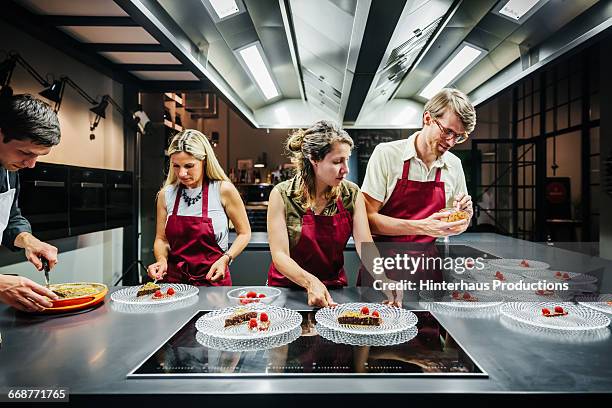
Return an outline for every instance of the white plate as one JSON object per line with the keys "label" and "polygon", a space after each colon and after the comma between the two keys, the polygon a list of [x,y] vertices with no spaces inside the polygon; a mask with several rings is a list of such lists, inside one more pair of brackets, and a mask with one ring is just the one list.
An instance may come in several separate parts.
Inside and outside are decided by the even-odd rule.
{"label": "white plate", "polygon": [[600,295],[596,295],[582,296],[577,298],[578,303],[582,305],[593,309],[603,313],[612,314],[612,305],[607,303],[612,301],[612,294],[602,294]]}
{"label": "white plate", "polygon": [[[509,271],[507,272],[523,274],[522,272],[533,270],[535,271],[539,271],[548,269],[550,265],[544,262],[532,260],[522,259],[496,259],[488,261],[490,265],[494,268],[498,268],[502,272]],[[524,260],[528,262],[529,267],[522,266],[521,263]]]}
{"label": "white plate", "polygon": [[[326,307],[319,310],[315,315],[316,321],[327,328],[345,333],[363,335],[374,335],[387,334],[399,332],[406,330],[411,327],[416,325],[418,319],[415,314],[405,309],[374,303],[345,303],[332,308]],[[382,322],[380,326],[347,325],[338,323],[338,318],[344,311],[354,311],[359,312],[364,305],[368,307],[371,313],[375,310],[379,312]]]}
{"label": "white plate", "polygon": [[136,296],[140,286],[134,286],[119,290],[111,294],[111,300],[119,303],[139,305],[154,305],[171,303],[181,301],[191,297],[197,295],[199,291],[197,287],[185,284],[161,283],[160,286],[162,293],[166,293],[168,288],[172,287],[175,291],[175,295],[158,299],[154,299],[152,294],[139,297]]}
{"label": "white plate", "polygon": [[466,301],[462,299],[462,296],[465,291],[457,291],[460,295],[459,299],[452,298],[452,291],[420,291],[419,295],[421,302],[434,302],[441,306],[445,306],[450,309],[457,310],[464,309],[468,310],[490,308],[496,307],[503,303],[504,300],[500,293],[496,291],[468,291],[472,296],[477,298],[479,301]]}
{"label": "white plate", "polygon": [[[550,302],[510,302],[501,307],[501,313],[505,316],[518,322],[536,327],[562,331],[585,331],[601,329],[607,327],[610,323],[610,319],[601,313],[589,308],[571,303],[566,303],[560,302],[556,303]],[[555,306],[560,306],[570,314],[565,316],[549,317],[542,316],[542,309],[547,308],[553,312]]]}
{"label": "white plate", "polygon": [[346,344],[356,346],[375,346],[379,347],[384,346],[388,346],[400,344],[410,341],[419,334],[416,326],[412,326],[406,330],[390,334],[374,335],[352,334],[334,330],[320,324],[316,324],[316,329],[320,336],[334,343],[341,344]]}
{"label": "white plate", "polygon": [[[569,286],[576,285],[582,285],[593,284],[597,282],[597,278],[593,276],[585,274],[579,273],[562,271],[554,270],[542,270],[538,271],[530,270],[525,271],[521,271],[521,275],[527,278],[534,280],[545,280],[549,282],[566,282]],[[570,279],[564,280],[556,276],[557,271],[562,274],[567,273]]]}
{"label": "white plate", "polygon": [[[199,318],[196,324],[196,329],[210,336],[226,339],[239,339],[262,338],[272,337],[289,332],[301,325],[302,321],[301,315],[295,311],[281,307],[257,303],[244,306],[231,307],[210,312]],[[268,315],[270,323],[268,330],[260,331],[249,330],[248,326],[246,322],[239,325],[224,327],[225,323],[225,319],[233,315],[238,309],[245,309],[251,311],[256,311],[257,313],[266,312]]]}
{"label": "white plate", "polygon": [[302,331],[300,326],[293,330],[282,334],[270,337],[260,337],[240,339],[229,339],[210,336],[198,331],[196,334],[196,340],[202,345],[209,348],[214,349],[233,352],[240,352],[266,350],[282,346],[291,343],[300,337]]}

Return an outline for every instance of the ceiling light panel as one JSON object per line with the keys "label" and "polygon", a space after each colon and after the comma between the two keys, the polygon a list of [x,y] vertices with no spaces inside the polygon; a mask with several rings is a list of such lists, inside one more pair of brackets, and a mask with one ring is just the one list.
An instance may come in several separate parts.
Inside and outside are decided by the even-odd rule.
{"label": "ceiling light panel", "polygon": [[280,96],[277,86],[271,74],[271,71],[263,53],[263,49],[258,41],[256,42],[234,51],[239,61],[243,66],[251,78],[257,85],[266,100],[270,100]]}

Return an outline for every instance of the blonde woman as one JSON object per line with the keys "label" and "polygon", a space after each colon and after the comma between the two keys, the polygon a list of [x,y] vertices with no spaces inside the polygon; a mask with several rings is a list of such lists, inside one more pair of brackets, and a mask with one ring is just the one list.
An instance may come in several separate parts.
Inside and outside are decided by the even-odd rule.
{"label": "blonde woman", "polygon": [[361,242],[372,242],[364,199],[357,186],[345,178],[349,171],[348,162],[354,142],[345,131],[330,122],[320,121],[308,129],[295,132],[288,138],[287,147],[296,166],[296,174],[292,179],[279,184],[272,190],[269,201],[267,225],[270,248],[273,262],[268,272],[268,285],[273,286],[300,287],[307,289],[309,305],[324,307],[334,304],[328,289],[346,286],[347,282],[344,266],[343,251],[350,236],[354,237],[357,250],[361,256]]}
{"label": "blonde woman", "polygon": [[[197,130],[187,129],[177,134],[172,140],[168,149],[170,164],[167,180],[158,195],[156,236],[154,244],[154,254],[157,262],[149,266],[148,273],[151,278],[164,280],[171,283],[187,283],[200,286],[231,286],[229,265],[243,250],[249,242],[251,233],[246,211],[238,191],[230,181],[221,167],[206,136]],[[228,250],[228,217],[234,225],[238,236]]]}

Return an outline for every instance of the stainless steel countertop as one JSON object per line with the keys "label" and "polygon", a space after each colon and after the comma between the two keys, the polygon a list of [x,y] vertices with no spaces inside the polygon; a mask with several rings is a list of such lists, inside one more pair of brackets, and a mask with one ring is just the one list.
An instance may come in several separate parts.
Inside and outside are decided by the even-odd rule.
{"label": "stainless steel countertop", "polygon": [[[225,294],[230,288],[200,288],[199,296],[192,305],[176,310],[155,313],[139,314],[119,312],[107,296],[107,302],[92,312],[60,317],[35,317],[15,312],[4,305],[0,306],[0,331],[3,340],[0,349],[0,390],[18,386],[62,386],[77,394],[139,394],[214,393],[218,394],[301,393],[405,393],[612,392],[612,339],[609,328],[605,338],[589,342],[547,337],[517,330],[501,323],[498,316],[483,318],[465,318],[435,312],[439,320],[489,375],[489,379],[441,378],[279,378],[141,379],[126,379],[126,375],[152,353],[199,310],[214,309],[229,306]],[[529,257],[564,262],[565,270],[570,270],[573,263],[608,266],[606,261],[558,249],[489,234],[453,238],[453,242],[468,243],[480,249],[505,257]],[[381,295],[368,288],[347,288],[331,293],[337,302],[383,300]],[[307,310],[305,292],[282,289],[286,298],[285,307]],[[610,289],[610,275],[609,268],[602,284]],[[406,303],[405,308],[422,309],[417,303]]]}

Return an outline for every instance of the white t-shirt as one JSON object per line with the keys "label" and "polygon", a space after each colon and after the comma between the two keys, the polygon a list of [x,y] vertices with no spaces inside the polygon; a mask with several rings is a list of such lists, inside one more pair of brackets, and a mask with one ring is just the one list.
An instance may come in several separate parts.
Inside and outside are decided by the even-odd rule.
{"label": "white t-shirt", "polygon": [[441,167],[441,176],[440,181],[444,182],[446,203],[446,207],[452,207],[455,195],[461,193],[468,194],[465,177],[460,159],[448,151],[432,163],[432,169],[428,169],[424,162],[417,157],[415,145],[416,137],[419,132],[416,132],[407,139],[383,143],[376,146],[369,160],[361,190],[376,200],[386,204],[392,194],[398,179],[402,177],[404,161],[410,159],[409,180],[418,181],[434,181],[437,169]]}
{"label": "white t-shirt", "polygon": [[[222,250],[226,251],[228,248],[229,229],[227,216],[221,202],[220,193],[221,181],[214,181],[209,183],[208,196],[208,217],[212,219],[213,228],[216,240]],[[177,216],[202,216],[202,203],[200,199],[189,207],[184,199],[181,197],[178,208]],[[177,191],[175,186],[171,185],[166,187],[164,191],[166,208],[169,217],[172,213]],[[191,189],[185,188],[186,193],[189,197],[196,198],[201,192],[201,187]]]}

